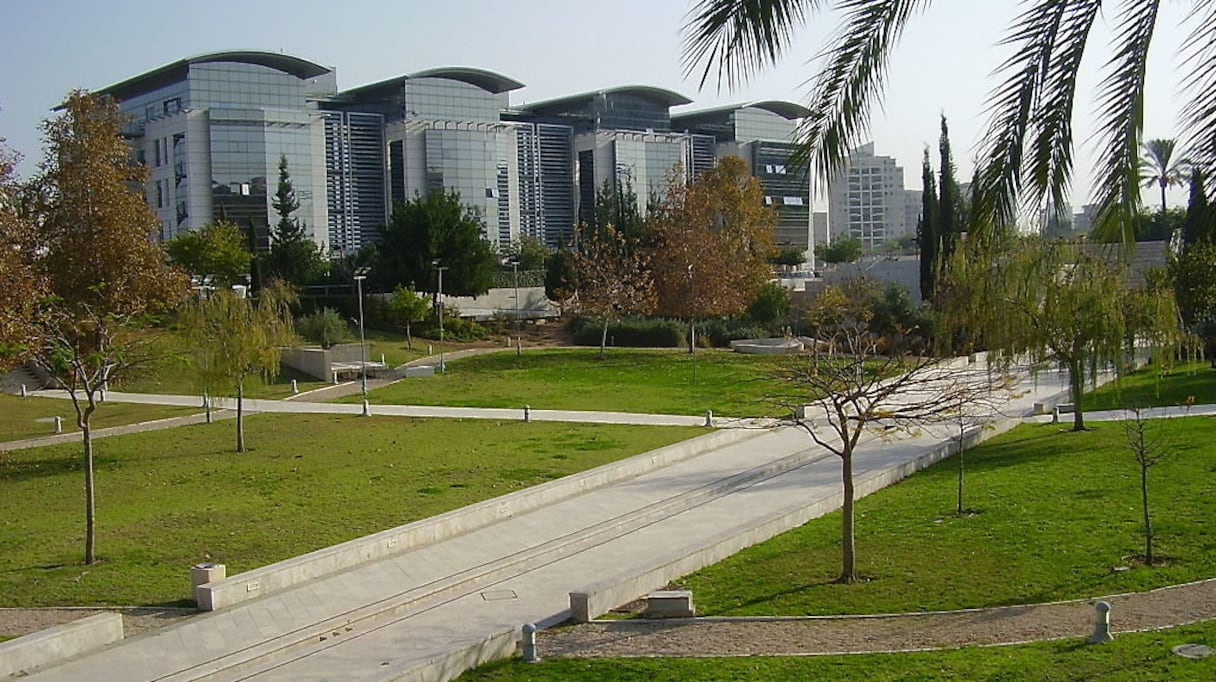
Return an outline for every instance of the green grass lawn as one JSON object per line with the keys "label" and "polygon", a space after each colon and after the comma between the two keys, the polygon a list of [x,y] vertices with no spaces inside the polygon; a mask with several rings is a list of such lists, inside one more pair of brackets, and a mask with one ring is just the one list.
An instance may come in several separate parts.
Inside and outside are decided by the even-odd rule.
{"label": "green grass lawn", "polygon": [[233,452],[234,424],[230,421],[103,439],[96,442],[96,456],[99,564],[82,566],[84,506],[78,443],[0,454],[0,607],[100,604],[135,605],[173,603],[189,594],[188,566],[208,558],[228,565],[229,575],[470,504],[704,433],[704,429],[532,423],[331,416],[257,415],[247,418],[248,454]]}
{"label": "green grass lawn", "polygon": [[1125,405],[1136,405],[1148,407],[1186,405],[1188,399],[1193,395],[1195,404],[1216,404],[1216,373],[1207,362],[1176,365],[1163,375],[1156,366],[1151,366],[1123,376],[1117,381],[1101,387],[1089,394],[1085,408],[1089,410],[1117,409]]}
{"label": "green grass lawn", "polygon": [[1216,620],[1153,632],[1121,634],[1112,642],[1092,646],[1075,639],[1001,647],[982,647],[908,653],[783,657],[586,659],[554,659],[535,664],[522,663],[517,659],[487,665],[457,678],[462,682],[483,682],[579,680],[583,682],[633,682],[768,680],[864,680],[875,682],[945,680],[978,680],[1001,681],[1028,680],[1101,680],[1105,682],[1177,681],[1209,682],[1216,678],[1216,657],[1196,661],[1172,654],[1172,647],[1189,643],[1216,645]]}
{"label": "green grass lawn", "polygon": [[[33,396],[23,398],[0,393],[0,441],[9,441],[51,435],[54,429],[53,418],[58,415],[63,418],[63,432],[77,432],[75,412],[70,400]],[[93,417],[90,424],[96,429],[198,413],[198,408],[127,404],[112,402],[102,404]]]}
{"label": "green grass lawn", "polygon": [[1023,425],[967,453],[967,505],[980,513],[955,517],[956,459],[948,460],[857,502],[858,570],[867,580],[850,586],[833,583],[840,566],[840,513],[814,520],[678,581],[694,591],[700,614],[709,615],[811,615],[907,612],[1041,602],[1135,591],[1216,576],[1216,448],[1210,416],[1152,421],[1151,428],[1172,444],[1174,455],[1150,471],[1150,492],[1159,554],[1169,558],[1167,565],[1147,568],[1134,559],[1143,552],[1139,498],[1139,472],[1118,423],[1096,423],[1090,432],[1070,433],[1055,425]]}
{"label": "green grass lawn", "polygon": [[[772,391],[772,381],[766,377],[777,360],[770,356],[744,355],[721,350],[699,349],[694,358],[682,350],[610,349],[605,357],[600,359],[598,349],[582,348],[531,350],[520,356],[507,351],[450,361],[446,375],[407,379],[371,393],[372,403],[490,407],[521,407],[525,404],[537,409],[593,410],[698,415],[711,408],[715,414],[734,416],[761,416],[775,413],[772,405],[765,399]],[[360,397],[350,397],[347,402],[357,402]]]}
{"label": "green grass lawn", "polygon": [[405,334],[379,330],[365,329],[365,335],[368,345],[368,361],[380,361],[382,356],[388,367],[396,367],[427,355],[428,344],[433,345],[435,341],[414,336],[412,349],[408,346]]}

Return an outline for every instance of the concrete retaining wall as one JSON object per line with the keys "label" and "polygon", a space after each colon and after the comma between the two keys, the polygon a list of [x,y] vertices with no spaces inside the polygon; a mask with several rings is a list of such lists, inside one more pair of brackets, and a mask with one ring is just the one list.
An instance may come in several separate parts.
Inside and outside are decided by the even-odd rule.
{"label": "concrete retaining wall", "polygon": [[221,609],[268,593],[283,590],[315,578],[351,568],[360,564],[447,539],[611,483],[634,477],[712,449],[759,435],[763,432],[732,429],[714,432],[669,446],[429,518],[329,547],[197,587],[198,608],[207,611]]}
{"label": "concrete retaining wall", "polygon": [[[588,622],[616,607],[669,584],[673,580],[725,559],[743,549],[838,509],[843,504],[843,493],[837,493],[829,497],[777,516],[750,528],[736,529],[725,535],[721,539],[675,561],[626,579],[592,585],[584,590],[570,593],[571,618],[576,622]],[[958,447],[955,440],[933,447],[914,460],[885,470],[857,478],[855,482],[855,500],[888,486],[955,453]],[[969,447],[1008,430],[1022,422],[1017,417],[992,421],[985,429],[975,428],[966,433],[965,441]]]}
{"label": "concrete retaining wall", "polygon": [[102,613],[24,636],[0,644],[0,678],[50,664],[118,641],[123,638],[122,615],[115,613]]}
{"label": "concrete retaining wall", "polygon": [[448,653],[423,665],[391,678],[405,682],[447,682],[456,678],[467,671],[487,663],[512,656],[516,650],[520,635],[519,629],[512,629],[498,632],[482,640]]}

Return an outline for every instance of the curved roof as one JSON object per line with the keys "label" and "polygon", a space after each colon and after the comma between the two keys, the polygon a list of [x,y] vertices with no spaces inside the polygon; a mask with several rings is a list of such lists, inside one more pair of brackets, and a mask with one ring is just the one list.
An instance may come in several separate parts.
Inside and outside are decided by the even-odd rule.
{"label": "curved roof", "polygon": [[780,100],[765,100],[759,101],[727,105],[704,109],[690,110],[673,113],[673,119],[680,118],[708,116],[715,114],[725,114],[745,108],[756,108],[765,110],[789,120],[796,120],[810,115],[810,110],[804,106],[790,101]]}
{"label": "curved roof", "polygon": [[275,69],[302,79],[308,79],[330,73],[332,69],[304,59],[285,54],[254,50],[230,50],[205,53],[181,59],[101,89],[98,93],[111,95],[119,100],[184,79],[191,64],[218,62],[234,62],[259,65]]}
{"label": "curved roof", "polygon": [[634,85],[627,85],[575,94],[553,99],[540,101],[520,106],[520,110],[531,111],[541,109],[545,109],[577,102],[590,100],[596,97],[617,94],[631,94],[646,98],[668,107],[690,104],[691,100],[680,94],[671,90],[652,86]]}
{"label": "curved roof", "polygon": [[441,78],[460,81],[480,88],[494,94],[515,90],[524,87],[523,83],[492,71],[469,67],[438,67],[409,74],[405,78]]}

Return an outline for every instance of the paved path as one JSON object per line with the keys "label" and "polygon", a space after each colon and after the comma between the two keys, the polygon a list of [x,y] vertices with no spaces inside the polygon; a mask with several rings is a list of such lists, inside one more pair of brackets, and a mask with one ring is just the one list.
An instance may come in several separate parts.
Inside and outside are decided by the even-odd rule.
{"label": "paved path", "polygon": [[[569,593],[606,581],[626,579],[670,564],[719,542],[744,536],[752,543],[838,505],[839,467],[837,459],[812,446],[804,432],[784,427],[754,431],[736,442],[622,482],[600,488],[458,536],[322,578],[153,632],[33,675],[34,680],[386,680],[421,674],[442,680],[459,673],[463,664],[441,662],[455,649],[482,645],[497,633],[515,633],[523,622],[552,625],[568,617]],[[859,485],[908,464],[949,438],[951,429],[928,429],[911,438],[863,441],[854,459]],[[360,406],[252,400],[254,409],[339,412]],[[1063,386],[1041,377],[1032,391],[1011,404],[1009,414],[1019,414]],[[451,408],[401,408],[404,414],[452,415]],[[502,415],[501,411],[479,410],[487,419]],[[551,418],[588,416],[555,412]],[[645,416],[629,415],[632,424]]]}

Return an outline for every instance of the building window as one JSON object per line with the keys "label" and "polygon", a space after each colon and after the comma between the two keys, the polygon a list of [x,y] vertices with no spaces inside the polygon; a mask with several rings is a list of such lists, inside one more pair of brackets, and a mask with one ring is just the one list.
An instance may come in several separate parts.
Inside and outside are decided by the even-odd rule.
{"label": "building window", "polygon": [[170,98],[172,99],[165,100],[163,104],[163,113],[167,115],[177,113],[181,108],[181,98]]}

